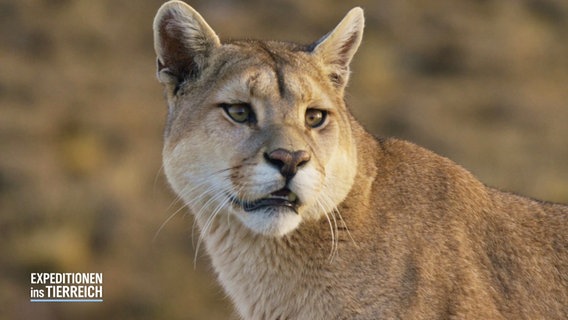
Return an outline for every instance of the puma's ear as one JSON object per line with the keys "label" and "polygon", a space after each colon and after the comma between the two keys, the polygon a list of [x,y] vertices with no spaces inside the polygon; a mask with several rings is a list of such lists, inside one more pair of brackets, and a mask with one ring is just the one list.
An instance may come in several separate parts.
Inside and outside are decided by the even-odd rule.
{"label": "puma's ear", "polygon": [[163,4],[158,11],[153,22],[154,46],[157,57],[157,71],[159,81],[165,84],[177,86],[186,79],[197,76],[205,64],[212,50],[220,46],[220,41],[218,37],[201,16],[198,12],[183,2],[174,0]]}
{"label": "puma's ear", "polygon": [[320,57],[328,69],[328,75],[334,84],[338,87],[343,87],[347,84],[349,77],[349,63],[357,50],[361,42],[364,26],[364,17],[363,10],[359,7],[352,8],[339,24],[332,31],[310,46],[312,53]]}

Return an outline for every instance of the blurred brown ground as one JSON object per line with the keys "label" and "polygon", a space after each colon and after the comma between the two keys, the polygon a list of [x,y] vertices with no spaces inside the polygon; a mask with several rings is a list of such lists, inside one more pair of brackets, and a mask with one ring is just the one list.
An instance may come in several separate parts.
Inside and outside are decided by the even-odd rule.
{"label": "blurred brown ground", "polygon": [[[161,132],[166,110],[160,85],[155,81],[151,23],[161,1],[89,0],[0,0],[0,319],[228,319],[231,308],[211,273],[208,259],[201,250],[195,268],[191,218],[175,199],[161,173]],[[191,2],[222,38],[254,38],[288,40],[308,43],[328,32],[354,4],[366,9],[367,25],[363,44],[354,61],[348,101],[357,117],[373,132],[381,136],[396,136],[414,141],[462,164],[487,184],[545,200],[568,203],[568,2],[561,0],[449,0],[317,1],[283,0],[269,2],[216,0]],[[104,304],[33,304],[29,302],[30,272],[104,272]],[[178,212],[154,239],[161,222]]]}

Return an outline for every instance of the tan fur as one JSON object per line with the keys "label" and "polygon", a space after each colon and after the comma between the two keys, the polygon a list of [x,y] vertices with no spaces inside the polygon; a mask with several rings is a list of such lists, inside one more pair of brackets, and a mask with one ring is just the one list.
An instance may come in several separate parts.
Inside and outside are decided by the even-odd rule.
{"label": "tan fur", "polygon": [[[342,97],[349,75],[349,63],[361,40],[363,25],[362,9],[354,8],[330,34],[309,46],[270,41],[238,41],[223,43],[197,12],[182,2],[170,1],[161,7],[154,22],[155,46],[158,57],[158,77],[165,87],[169,113],[165,133],[164,166],[169,182],[194,215],[220,281],[243,319],[568,319],[568,206],[541,202],[488,188],[456,163],[408,142],[392,139],[375,139],[360,126],[346,108]],[[271,205],[249,211],[245,207],[285,187],[300,199],[295,211],[286,205]],[[233,120],[224,106],[248,104],[255,115],[243,124]],[[327,112],[327,120],[320,127],[310,127],[305,115],[312,110]],[[291,165],[294,173],[286,177],[282,164]],[[295,203],[290,192],[287,204]],[[295,166],[287,162],[302,158]]]}

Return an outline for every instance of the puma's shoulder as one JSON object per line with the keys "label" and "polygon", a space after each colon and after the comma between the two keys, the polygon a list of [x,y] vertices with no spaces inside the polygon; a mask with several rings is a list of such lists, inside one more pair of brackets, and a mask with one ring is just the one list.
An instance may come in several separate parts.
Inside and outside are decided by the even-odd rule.
{"label": "puma's shoulder", "polygon": [[374,154],[374,164],[382,172],[376,176],[376,186],[392,189],[393,184],[406,189],[402,193],[415,194],[422,194],[429,199],[445,199],[449,197],[486,197],[489,191],[485,185],[466,169],[447,158],[411,142],[394,138],[378,139],[373,151],[367,154]]}

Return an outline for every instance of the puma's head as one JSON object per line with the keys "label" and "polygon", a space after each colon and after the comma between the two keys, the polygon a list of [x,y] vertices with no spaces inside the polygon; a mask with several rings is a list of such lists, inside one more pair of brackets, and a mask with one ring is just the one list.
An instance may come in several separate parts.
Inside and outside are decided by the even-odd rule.
{"label": "puma's head", "polygon": [[160,7],[154,22],[154,44],[157,55],[158,80],[164,85],[169,109],[165,132],[164,161],[165,172],[171,185],[205,227],[218,215],[233,215],[253,232],[280,237],[297,228],[305,219],[316,219],[332,214],[338,204],[345,198],[353,183],[357,165],[349,115],[342,96],[349,77],[349,64],[361,41],[364,20],[361,8],[352,9],[333,31],[312,44],[304,46],[290,43],[267,41],[234,41],[223,43],[199,14],[183,2],[171,1]]}

